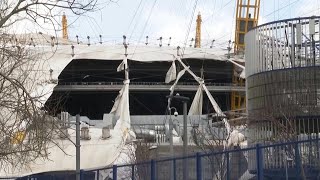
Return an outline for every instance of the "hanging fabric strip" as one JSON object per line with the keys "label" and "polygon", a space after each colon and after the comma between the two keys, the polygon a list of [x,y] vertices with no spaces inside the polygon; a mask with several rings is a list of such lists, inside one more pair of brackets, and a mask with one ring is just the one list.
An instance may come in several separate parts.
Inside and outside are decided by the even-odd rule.
{"label": "hanging fabric strip", "polygon": [[194,97],[193,101],[189,110],[188,116],[189,115],[202,115],[203,98],[203,90],[202,85],[199,85],[198,89]]}
{"label": "hanging fabric strip", "polygon": [[127,65],[127,57],[125,57],[121,63],[117,68],[117,72],[119,72],[125,69],[126,67],[126,70],[128,66]]}
{"label": "hanging fabric strip", "polygon": [[114,102],[114,104],[110,112],[110,114],[112,114],[119,115],[117,114],[116,113],[116,112],[118,108],[123,94],[125,88],[125,84],[120,91],[119,92],[119,93]]}
{"label": "hanging fabric strip", "polygon": [[[170,96],[173,96],[174,91],[175,87],[177,84],[179,80],[183,75],[187,69],[188,69],[190,68],[186,66],[184,69],[179,72],[176,79],[174,83],[170,88],[169,91],[170,89]],[[168,109],[170,108],[171,102],[171,98],[168,98]]]}
{"label": "hanging fabric strip", "polygon": [[165,83],[169,83],[174,80],[176,79],[176,70],[175,59],[172,63],[172,64],[166,75],[165,82]]}
{"label": "hanging fabric strip", "polygon": [[183,75],[187,69],[188,69],[190,68],[186,66],[185,69],[181,70],[178,74],[176,79],[174,83],[170,88],[170,95],[173,95],[174,89],[177,84],[179,80]]}

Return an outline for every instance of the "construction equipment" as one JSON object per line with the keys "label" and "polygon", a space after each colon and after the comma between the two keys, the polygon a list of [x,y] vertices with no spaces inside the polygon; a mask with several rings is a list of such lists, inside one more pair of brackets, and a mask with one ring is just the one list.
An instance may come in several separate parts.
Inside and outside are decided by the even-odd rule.
{"label": "construction equipment", "polygon": [[[260,6],[260,0],[237,0],[236,15],[235,37],[234,48],[234,54],[236,55],[243,56],[244,54],[245,47],[244,40],[245,34],[254,27],[257,26],[259,14]],[[245,103],[246,101],[245,94],[241,94],[240,92],[233,91],[231,94],[231,110],[234,110],[239,109],[245,107]],[[232,81],[234,85],[240,86],[244,86],[245,84],[245,80],[239,77],[240,74],[242,70],[238,67],[234,65],[233,68]]]}

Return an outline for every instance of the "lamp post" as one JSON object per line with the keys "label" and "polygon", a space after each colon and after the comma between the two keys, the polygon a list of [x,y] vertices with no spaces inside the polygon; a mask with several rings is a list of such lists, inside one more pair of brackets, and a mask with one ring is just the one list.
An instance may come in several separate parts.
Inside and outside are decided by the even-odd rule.
{"label": "lamp post", "polygon": [[175,110],[174,115],[174,116],[178,116],[178,113],[176,108],[174,107],[170,107],[169,110],[170,115],[169,124],[169,136],[170,150],[170,154],[172,157],[174,153],[173,146],[173,132],[172,134],[173,128],[173,121],[171,115],[171,110],[173,109]]}
{"label": "lamp post", "polygon": [[[172,96],[168,96],[170,99],[179,101],[183,103],[183,156],[186,157],[187,153],[188,138],[187,127],[187,104],[190,99],[190,98],[183,96],[181,96],[177,94],[178,95]],[[183,163],[183,178],[184,180],[188,179],[187,174],[187,162],[186,158],[184,158]]]}
{"label": "lamp post", "polygon": [[75,144],[76,148],[76,180],[80,180],[80,116],[78,113],[76,116],[76,146]]}
{"label": "lamp post", "polygon": [[[175,110],[174,115],[174,116],[178,116],[178,113],[176,108],[174,107],[170,107],[169,110],[170,115],[169,124],[169,135],[170,151],[170,156],[174,156],[173,141],[173,132],[172,134],[173,128],[173,121],[171,115],[171,110],[173,109]],[[174,179],[174,175],[173,168],[174,170],[174,165],[172,162],[171,173],[171,178],[172,180]]]}
{"label": "lamp post", "polygon": [[[76,116],[76,122],[68,122],[64,121],[63,123],[66,125],[70,125],[71,124],[76,125],[76,140],[74,143],[70,138],[69,140],[75,145],[76,149],[76,180],[80,180],[80,116],[78,113]],[[66,128],[66,131],[62,131],[63,137],[67,137],[68,135],[68,131]]]}

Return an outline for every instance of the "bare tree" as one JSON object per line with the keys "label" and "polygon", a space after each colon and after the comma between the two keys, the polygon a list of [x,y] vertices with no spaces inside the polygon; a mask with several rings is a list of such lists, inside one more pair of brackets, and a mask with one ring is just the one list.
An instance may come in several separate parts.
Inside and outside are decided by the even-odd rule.
{"label": "bare tree", "polygon": [[23,35],[18,36],[10,34],[10,30],[21,21],[25,20],[29,20],[41,27],[43,22],[49,22],[54,30],[57,19],[58,12],[62,10],[71,12],[77,15],[96,10],[97,0],[3,0],[0,3],[0,30],[2,33],[0,36],[0,130],[0,168],[13,167],[20,167],[30,163],[38,158],[47,158],[49,145],[56,144],[53,137],[59,132],[58,124],[53,117],[49,117],[46,112],[42,109],[43,105],[41,98],[47,94],[37,92],[39,84],[43,83],[40,77],[44,76],[42,69],[43,62],[37,59],[43,60],[42,53],[28,46],[28,40],[24,39]]}
{"label": "bare tree", "polygon": [[[230,135],[227,135],[227,131],[224,124],[221,120],[222,117],[216,116],[211,117],[206,124],[202,124],[202,126],[194,126],[192,130],[192,137],[195,144],[203,153],[211,154],[207,156],[203,156],[203,161],[205,161],[209,170],[206,173],[207,178],[211,178],[216,180],[227,179],[227,161],[229,161],[229,177],[232,179],[239,179],[241,175],[245,173],[247,165],[245,154],[242,152],[233,152],[228,154],[228,156],[222,151],[229,150],[235,148],[240,148],[240,144],[245,141],[244,135],[237,129],[233,129]],[[240,123],[245,117],[239,117],[235,119],[230,119],[231,114],[227,113],[226,114],[228,117],[231,128],[241,125]],[[241,163],[243,166],[236,166],[237,163]],[[242,124],[243,129],[246,127]],[[231,115],[234,116],[234,113]]]}
{"label": "bare tree", "polygon": [[[193,127],[192,132],[192,137],[194,142],[197,147],[199,147],[202,152],[207,153],[215,153],[223,151],[223,148],[225,141],[222,136],[223,132],[220,132],[221,129],[212,127],[210,124],[207,124],[207,128],[206,126],[204,130],[202,128],[198,127]],[[221,180],[227,178],[225,177],[226,171],[225,164],[225,159],[220,155],[213,155],[211,156],[205,156],[205,160],[208,164],[209,165],[211,174],[209,175],[214,179]]]}
{"label": "bare tree", "polygon": [[[249,122],[250,122],[249,126],[255,129],[256,134],[252,134],[255,138],[253,142],[258,143],[271,144],[294,141],[301,140],[299,137],[301,133],[311,134],[306,129],[308,125],[306,121],[302,121],[296,118],[293,113],[300,111],[299,108],[293,106],[289,107],[279,105],[276,107],[271,107],[265,108],[265,111],[261,112],[255,114],[250,116]],[[311,143],[304,147],[299,147],[299,153],[295,152],[297,150],[294,145],[277,146],[272,148],[264,148],[264,162],[266,167],[273,166],[283,167],[284,168],[288,166],[288,158],[295,162],[295,166],[299,166],[300,170],[300,175],[302,179],[306,179],[306,176],[304,167],[304,163],[309,163],[304,160],[305,159],[304,154],[305,149],[312,149]],[[309,157],[316,153],[308,151],[307,156]],[[298,160],[301,163],[296,164]],[[301,144],[299,145],[305,146],[305,144]],[[316,168],[319,168],[319,164],[317,166]],[[316,158],[316,155],[313,156]]]}
{"label": "bare tree", "polygon": [[77,15],[81,15],[87,12],[96,10],[97,6],[97,0],[37,0],[4,0],[0,2],[0,10],[1,8],[0,17],[0,28],[9,27],[18,22],[24,20],[30,20],[39,25],[39,26],[43,26],[38,22],[45,22],[47,21],[53,25],[54,25],[57,19],[56,18],[61,10],[70,11]]}

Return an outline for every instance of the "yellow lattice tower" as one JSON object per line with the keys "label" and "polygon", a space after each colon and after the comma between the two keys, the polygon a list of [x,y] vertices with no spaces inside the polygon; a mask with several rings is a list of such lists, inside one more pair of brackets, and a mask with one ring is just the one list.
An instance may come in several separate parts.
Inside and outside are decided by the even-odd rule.
{"label": "yellow lattice tower", "polygon": [[68,24],[67,23],[67,19],[65,13],[63,13],[62,18],[62,35],[63,39],[68,39],[68,33],[67,28]]}
{"label": "yellow lattice tower", "polygon": [[201,46],[201,25],[202,21],[200,13],[200,11],[197,17],[196,23],[197,23],[196,29],[195,44],[195,48],[200,48]]}
{"label": "yellow lattice tower", "polygon": [[[235,37],[234,50],[235,55],[243,55],[244,53],[245,46],[244,39],[246,33],[254,27],[257,26],[259,14],[260,6],[260,0],[237,0],[236,15]],[[242,94],[238,92],[233,91],[231,94],[231,109],[234,110],[242,108],[246,107],[245,106],[245,94]],[[239,85],[240,86],[244,86],[245,84],[244,80],[238,77],[239,72],[238,67],[234,65],[233,70],[233,75],[232,80],[233,84]]]}

